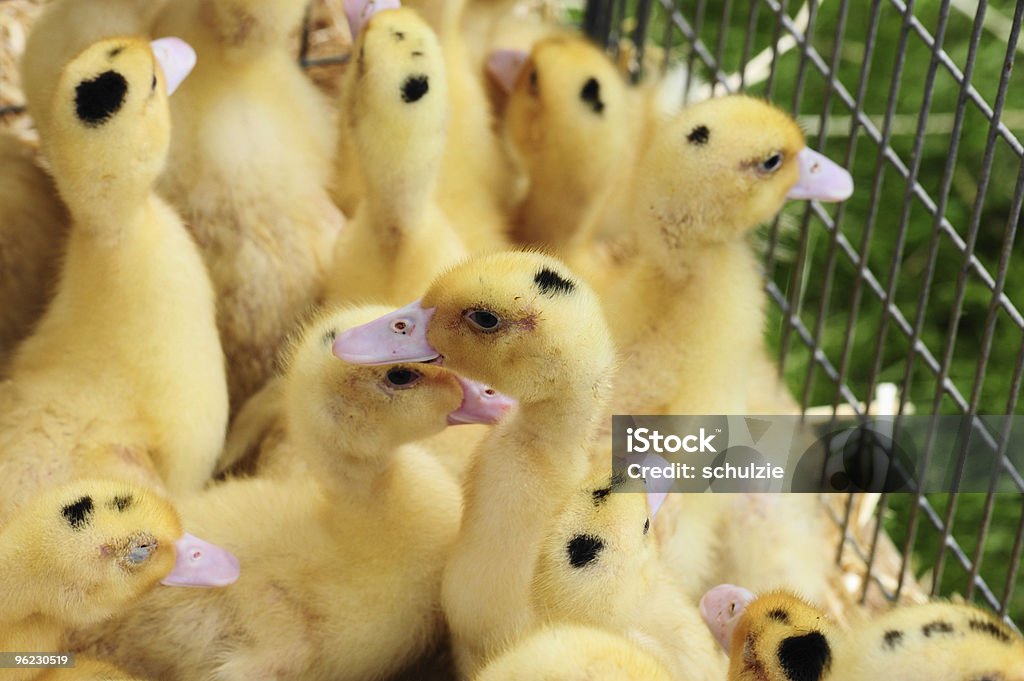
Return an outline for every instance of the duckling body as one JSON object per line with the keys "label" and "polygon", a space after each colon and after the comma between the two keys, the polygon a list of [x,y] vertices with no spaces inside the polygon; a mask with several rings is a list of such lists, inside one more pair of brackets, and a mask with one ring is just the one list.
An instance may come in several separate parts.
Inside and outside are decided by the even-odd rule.
{"label": "duckling body", "polygon": [[151,189],[164,160],[169,134],[164,75],[147,42],[117,38],[92,45],[66,67],[56,90],[52,134],[42,140],[58,187],[73,219],[57,292],[35,331],[17,350],[10,365],[9,380],[0,387],[0,461],[0,519],[42,487],[87,473],[123,477],[177,492],[200,489],[210,475],[223,441],[227,410],[223,357],[216,331],[212,288],[199,254],[177,215]]}
{"label": "duckling body", "polygon": [[[237,575],[238,566],[223,550],[184,534],[177,513],[164,499],[149,491],[124,482],[98,479],[84,479],[47,489],[35,496],[0,531],[0,583],[5,595],[4,609],[0,617],[0,648],[9,651],[52,653],[66,651],[64,636],[66,628],[99,624],[130,606],[159,582],[213,586],[229,584]],[[38,669],[5,670],[5,679],[28,679],[38,674]],[[182,561],[182,551],[204,551],[202,559]]]}
{"label": "duckling body", "polygon": [[660,663],[630,640],[603,630],[576,625],[553,625],[542,629],[522,640],[491,662],[475,677],[475,681],[511,681],[526,678],[548,681],[631,681],[637,679],[652,681],[668,681],[673,678]]}
{"label": "duckling body", "polygon": [[628,89],[622,76],[604,53],[582,37],[567,35],[548,38],[536,44],[512,83],[503,121],[504,140],[527,180],[528,188],[514,215],[513,235],[522,243],[540,245],[563,257],[578,249],[589,249],[603,211],[610,210],[611,198],[627,182],[645,118],[642,102]]}
{"label": "duckling body", "polygon": [[37,164],[29,147],[11,135],[0,134],[0,376],[10,353],[19,342],[28,335],[36,321],[43,313],[52,293],[59,269],[59,256],[62,250],[69,219],[51,179]]}
{"label": "duckling body", "polygon": [[637,165],[628,212],[635,234],[637,253],[603,292],[607,312],[624,360],[614,402],[617,413],[660,414],[747,414],[749,376],[756,357],[763,355],[763,298],[756,260],[745,237],[754,226],[776,214],[787,197],[838,200],[848,197],[853,185],[847,172],[806,147],[800,129],[789,116],[762,101],[743,96],[729,96],[700,103],[661,123],[650,135],[660,143],[649,145]]}
{"label": "duckling body", "polygon": [[438,202],[469,251],[474,254],[500,249],[507,244],[508,200],[512,181],[511,168],[494,132],[492,119],[479,63],[472,63],[462,24],[467,0],[415,0],[406,4],[419,12],[434,29],[440,40],[444,56],[451,109],[450,129],[458,132],[449,137],[445,149],[438,189]]}
{"label": "duckling body", "polygon": [[442,50],[430,26],[411,9],[401,8],[376,13],[361,32],[354,49],[358,61],[348,74],[357,80],[349,85],[343,116],[347,124],[348,142],[354,148],[366,193],[353,220],[337,242],[326,297],[333,303],[372,301],[401,305],[421,294],[438,271],[464,257],[467,252],[453,226],[436,201],[436,186],[445,148],[450,110]]}
{"label": "duckling body", "polygon": [[[413,442],[441,430],[470,403],[455,375],[439,367],[357,367],[337,360],[331,353],[331,340],[343,329],[380,312],[372,308],[325,314],[312,322],[293,351],[283,383],[286,405],[286,439],[270,457],[259,462],[258,477],[229,481],[181,503],[183,518],[231,548],[247,567],[235,588],[218,593],[153,593],[137,611],[100,630],[91,632],[82,640],[134,673],[168,679],[217,678],[247,680],[269,672],[279,679],[362,679],[396,673],[427,649],[443,631],[439,604],[442,567],[459,525],[462,493],[441,464]],[[254,527],[252,517],[264,518]]]}
{"label": "duckling body", "polygon": [[187,0],[168,4],[155,18],[154,33],[180,35],[196,48],[199,66],[172,103],[175,136],[160,190],[181,213],[200,246],[217,294],[218,325],[228,362],[229,393],[233,412],[273,374],[275,358],[288,332],[320,297],[334,242],[343,220],[326,193],[336,132],[325,100],[301,71],[289,49],[289,37],[302,21],[304,5],[286,0],[218,0],[214,2]]}
{"label": "duckling body", "polygon": [[[534,253],[511,253],[485,255],[458,265],[438,277],[421,300],[363,326],[341,333],[334,344],[335,354],[348,361],[370,364],[392,361],[429,361],[443,355],[445,366],[490,383],[519,400],[519,409],[484,441],[470,467],[466,484],[466,507],[462,528],[445,570],[442,600],[451,631],[455,658],[461,674],[470,678],[509,644],[551,618],[582,618],[587,603],[616,615],[617,633],[633,624],[654,649],[672,643],[661,634],[686,632],[676,612],[631,607],[633,593],[660,593],[658,584],[610,579],[611,594],[577,585],[564,568],[553,579],[566,585],[565,590],[542,588],[545,572],[537,566],[544,556],[564,556],[562,539],[547,543],[572,497],[586,484],[616,359],[596,295],[557,259]],[[575,606],[560,595],[573,593]],[[640,534],[644,518],[638,519],[635,530]],[[495,541],[501,541],[502,551],[495,553]]]}
{"label": "duckling body", "polygon": [[834,656],[829,681],[858,681],[886,676],[911,681],[964,681],[983,678],[1017,681],[1024,678],[1024,640],[993,615],[973,606],[939,602],[898,608],[854,629],[844,637]]}

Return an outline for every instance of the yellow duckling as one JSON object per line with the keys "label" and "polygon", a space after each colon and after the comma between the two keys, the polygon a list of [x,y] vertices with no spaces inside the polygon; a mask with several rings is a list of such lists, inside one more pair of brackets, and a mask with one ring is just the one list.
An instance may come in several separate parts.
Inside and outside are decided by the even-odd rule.
{"label": "yellow duckling", "polygon": [[[100,624],[131,607],[158,583],[182,586],[226,586],[239,577],[238,561],[229,553],[182,531],[182,524],[172,506],[156,494],[124,482],[84,479],[45,490],[34,497],[0,531],[0,588],[4,594],[4,607],[0,617],[0,651],[65,652],[64,633],[67,628]],[[31,679],[39,670],[27,669],[4,670],[4,679]]]}
{"label": "yellow duckling", "polygon": [[511,641],[538,625],[538,616],[531,604],[535,569],[547,531],[568,497],[584,483],[615,364],[615,352],[595,294],[556,259],[533,253],[504,252],[474,258],[438,277],[421,300],[371,323],[339,334],[333,348],[340,358],[361,364],[426,361],[443,356],[446,367],[488,384],[518,400],[520,408],[482,442],[468,472],[464,521],[445,570],[442,600],[450,628],[456,663],[462,676],[469,678]]}
{"label": "yellow duckling", "polygon": [[613,403],[617,413],[656,414],[747,414],[748,381],[753,360],[762,352],[763,308],[760,275],[746,235],[756,225],[772,217],[787,199],[843,200],[853,191],[849,173],[805,145],[803,134],[792,118],[765,102],[745,96],[729,96],[696,104],[657,127],[638,164],[633,184],[629,223],[635,230],[638,253],[604,291],[605,308],[622,351],[623,364]]}
{"label": "yellow duckling", "polygon": [[117,38],[92,45],[65,67],[54,93],[50,134],[41,140],[59,190],[73,219],[57,293],[35,331],[17,350],[10,365],[9,379],[0,388],[0,520],[44,486],[85,475],[133,479],[179,492],[201,488],[208,479],[223,442],[227,412],[223,357],[216,331],[212,289],[197,248],[177,216],[152,190],[164,162],[170,133],[166,83],[183,79],[194,55],[185,43],[171,38],[151,45],[141,40]]}
{"label": "yellow duckling", "polygon": [[167,3],[154,22],[155,35],[179,35],[196,47],[200,64],[171,105],[175,134],[166,171],[158,188],[181,213],[200,246],[217,293],[218,324],[228,363],[228,379],[232,413],[273,374],[276,356],[287,335],[320,298],[335,239],[343,220],[326,191],[331,172],[331,155],[335,145],[335,129],[327,101],[297,65],[290,42],[300,25],[306,5],[292,0],[183,0]]}
{"label": "yellow duckling", "polygon": [[[450,128],[453,132],[447,140],[438,189],[438,202],[451,221],[470,253],[480,253],[502,248],[507,244],[507,216],[512,180],[511,168],[494,132],[492,119],[479,65],[472,62],[462,26],[466,0],[412,0],[404,3],[421,14],[435,31],[441,42],[445,63],[451,109]],[[345,4],[356,8],[381,0],[354,0]]]}
{"label": "yellow duckling", "polygon": [[475,677],[475,681],[518,681],[522,679],[532,679],[540,681],[668,681],[678,677],[671,676],[660,663],[627,638],[599,629],[574,625],[550,625],[524,638],[492,661]]}
{"label": "yellow duckling", "polygon": [[661,662],[674,678],[720,680],[725,672],[725,664],[698,612],[659,557],[655,540],[650,534],[650,518],[641,485],[605,476],[573,495],[546,538],[538,562],[534,586],[534,606],[545,620],[572,622],[605,628],[628,635]]}
{"label": "yellow duckling", "polygon": [[[611,620],[618,634],[635,631],[659,651],[658,658],[678,670],[687,664],[673,654],[679,649],[678,637],[689,633],[696,637],[684,654],[704,678],[714,678],[714,658],[707,633],[668,606],[672,583],[655,564],[655,555],[636,553],[636,545],[651,547],[641,538],[647,510],[642,496],[632,495],[621,503],[635,515],[616,510],[608,512],[609,533],[622,543],[610,551],[610,569],[573,574],[574,569],[587,566],[598,550],[568,514],[575,496],[585,484],[615,366],[615,353],[595,294],[557,259],[534,253],[510,252],[478,257],[439,275],[422,299],[373,322],[339,334],[333,349],[340,358],[362,364],[443,359],[446,367],[489,382],[519,401],[519,410],[482,442],[470,469],[465,487],[467,499],[462,528],[446,567],[442,595],[459,673],[470,678],[510,643],[549,619]],[[622,582],[619,560],[650,567],[652,575]],[[651,607],[637,606],[633,596],[650,594]],[[587,588],[587,576],[611,591]],[[600,612],[597,616],[585,613],[588,601]]]}
{"label": "yellow duckling", "polygon": [[898,608],[854,629],[842,639],[834,655],[827,681],[864,681],[886,677],[910,681],[976,681],[983,678],[1004,681],[1021,681],[1024,677],[1024,640],[996,617],[986,611],[967,605],[937,602]]}
{"label": "yellow duckling", "polygon": [[708,591],[701,600],[700,609],[706,624],[723,648],[730,656],[729,681],[816,681],[825,677],[832,663],[836,634],[833,625],[820,610],[796,595],[785,591],[769,592],[758,597],[748,590],[724,583]]}
{"label": "yellow duckling", "polygon": [[522,243],[542,245],[563,257],[583,246],[589,248],[599,219],[616,191],[624,184],[637,149],[644,116],[642,102],[631,93],[617,68],[598,47],[579,36],[557,36],[537,42],[528,58],[510,51],[492,54],[488,64],[492,75],[510,92],[502,126],[507,147],[528,180],[528,188],[516,211],[512,229],[513,236]]}
{"label": "yellow duckling", "polygon": [[59,270],[59,256],[65,239],[69,218],[50,177],[36,163],[31,150],[12,135],[0,134],[0,376],[10,353],[19,342],[27,336],[49,302]]}
{"label": "yellow duckling", "polygon": [[443,634],[443,621],[439,605],[442,568],[456,534],[461,516],[461,492],[440,463],[415,443],[455,422],[496,420],[510,407],[507,401],[466,390],[462,381],[442,367],[402,364],[367,368],[341,362],[332,355],[332,342],[340,331],[380,313],[379,307],[328,313],[310,323],[292,354],[284,382],[287,405],[287,440],[269,461],[261,461],[265,476],[230,481],[180,503],[184,520],[231,549],[247,567],[236,585],[219,593],[154,593],[139,607],[111,625],[90,632],[82,640],[134,674],[169,680],[203,678],[250,680],[271,671],[276,679],[362,679],[391,676],[413,661]]}
{"label": "yellow duckling", "polygon": [[355,81],[349,85],[343,115],[349,144],[353,146],[367,192],[354,217],[335,245],[333,268],[327,284],[327,299],[332,303],[367,301],[401,304],[421,294],[440,270],[467,255],[465,247],[436,201],[436,186],[445,148],[450,107],[441,47],[429,25],[411,9],[400,8],[376,13],[359,32],[353,51],[356,62],[346,75]]}
{"label": "yellow duckling", "polygon": [[51,103],[60,73],[64,66],[89,46],[101,40],[117,37],[149,35],[150,22],[167,0],[52,0],[32,25],[20,63],[21,80],[29,111],[41,137],[46,137],[49,129]]}

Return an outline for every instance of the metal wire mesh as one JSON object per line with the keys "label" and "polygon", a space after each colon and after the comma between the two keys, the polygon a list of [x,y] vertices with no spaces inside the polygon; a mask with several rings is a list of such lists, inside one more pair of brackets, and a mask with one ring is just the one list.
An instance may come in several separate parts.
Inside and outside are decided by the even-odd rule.
{"label": "metal wire mesh", "polygon": [[[1011,267],[1024,190],[1024,150],[1019,139],[1024,101],[1013,68],[1018,52],[1024,3],[959,0],[809,1],[798,6],[787,0],[588,0],[583,25],[589,35],[625,60],[634,81],[657,70],[679,72],[683,101],[741,91],[766,96],[796,115],[808,132],[808,144],[842,161],[854,176],[858,191],[848,203],[830,208],[815,204],[789,207],[764,233],[765,290],[773,305],[772,335],[782,369],[805,409],[823,404],[864,414],[872,410],[871,397],[883,380],[899,385],[899,415],[915,407],[927,414],[1021,413],[1018,397],[1024,365],[1024,320],[1018,307],[1024,281]],[[850,528],[854,508],[864,501],[851,494],[834,518],[842,532],[837,559],[851,553],[863,564],[863,598],[874,588],[890,599],[899,598],[911,574],[925,579],[933,596],[954,591],[994,608],[1009,621],[1024,617],[1020,595],[1014,599],[1024,533],[1021,494],[912,496],[908,499],[881,495],[865,540]],[[1004,454],[1008,432],[993,432],[976,418],[975,430],[1000,456],[993,479],[1007,479],[1024,492],[1021,476]],[[876,569],[883,528],[890,531],[903,557],[895,580]]]}

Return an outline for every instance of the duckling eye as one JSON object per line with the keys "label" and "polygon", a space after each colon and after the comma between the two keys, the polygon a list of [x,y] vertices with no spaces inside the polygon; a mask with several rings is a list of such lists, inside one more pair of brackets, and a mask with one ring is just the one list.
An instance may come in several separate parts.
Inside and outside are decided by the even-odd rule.
{"label": "duckling eye", "polygon": [[136,565],[140,564],[147,560],[155,547],[155,544],[145,544],[133,548],[127,557],[128,561]]}
{"label": "duckling eye", "polygon": [[402,368],[390,370],[386,375],[386,380],[391,387],[402,389],[411,387],[421,379],[422,375],[418,372],[410,369]]}
{"label": "duckling eye", "polygon": [[157,78],[155,74],[155,72],[152,77],[151,84],[151,92],[156,90],[157,83]]}
{"label": "duckling eye", "polygon": [[477,329],[484,332],[494,332],[499,328],[501,321],[496,315],[489,311],[485,310],[473,310],[466,313],[465,318]]}
{"label": "duckling eye", "polygon": [[538,75],[536,69],[532,69],[529,74],[529,90],[530,94],[535,96],[539,93],[538,84]]}
{"label": "duckling eye", "polygon": [[760,163],[759,168],[762,172],[769,173],[774,173],[781,166],[783,159],[783,154],[780,152],[775,152]]}

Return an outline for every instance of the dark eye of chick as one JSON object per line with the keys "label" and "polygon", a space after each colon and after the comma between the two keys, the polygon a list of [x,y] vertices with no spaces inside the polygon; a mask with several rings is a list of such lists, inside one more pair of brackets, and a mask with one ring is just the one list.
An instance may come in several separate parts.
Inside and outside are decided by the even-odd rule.
{"label": "dark eye of chick", "polygon": [[151,92],[156,90],[157,83],[157,78],[155,74],[155,72],[152,77],[151,84]]}
{"label": "dark eye of chick", "polygon": [[530,94],[535,96],[539,93],[538,86],[538,75],[536,69],[532,69],[529,74],[529,90]]}
{"label": "dark eye of chick", "polygon": [[481,331],[490,332],[497,330],[500,325],[500,318],[488,310],[472,310],[466,313],[465,318],[476,328]]}
{"label": "dark eye of chick", "polygon": [[775,172],[781,166],[783,159],[783,154],[780,152],[775,152],[760,163],[760,169],[762,172],[771,173]]}
{"label": "dark eye of chick", "polygon": [[386,375],[386,381],[391,387],[401,389],[410,387],[419,381],[422,376],[419,372],[406,368],[396,368],[390,370]]}
{"label": "dark eye of chick", "polygon": [[135,547],[128,553],[127,558],[130,563],[137,565],[146,561],[155,547],[155,544],[144,544]]}

